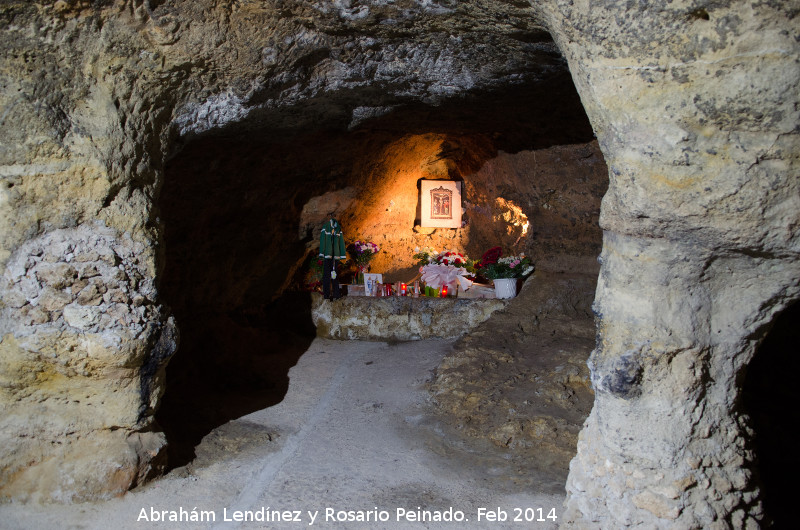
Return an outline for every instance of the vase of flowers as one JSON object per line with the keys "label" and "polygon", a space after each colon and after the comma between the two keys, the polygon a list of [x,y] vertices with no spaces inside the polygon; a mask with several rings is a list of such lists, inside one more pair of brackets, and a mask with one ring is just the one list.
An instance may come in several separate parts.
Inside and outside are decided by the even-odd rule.
{"label": "vase of flowers", "polygon": [[497,298],[506,299],[516,296],[518,279],[527,277],[533,272],[534,267],[530,259],[524,255],[502,257],[502,249],[496,246],[485,253],[481,261],[476,266],[482,276],[493,281]]}
{"label": "vase of flowers", "polygon": [[369,263],[379,251],[379,246],[371,242],[365,242],[358,240],[353,243],[349,249],[354,263],[358,269],[357,283],[362,284],[364,283],[364,274],[369,271]]}
{"label": "vase of flowers", "polygon": [[517,278],[495,278],[493,282],[496,298],[501,299],[509,299],[515,297],[517,293]]}

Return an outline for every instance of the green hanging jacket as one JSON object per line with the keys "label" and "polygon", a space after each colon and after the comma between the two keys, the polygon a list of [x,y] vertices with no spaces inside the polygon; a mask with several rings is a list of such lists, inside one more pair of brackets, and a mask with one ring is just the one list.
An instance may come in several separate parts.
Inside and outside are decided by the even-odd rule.
{"label": "green hanging jacket", "polygon": [[331,218],[322,227],[320,235],[320,248],[319,257],[327,259],[334,259],[338,260],[346,258],[345,244],[341,225],[336,219]]}

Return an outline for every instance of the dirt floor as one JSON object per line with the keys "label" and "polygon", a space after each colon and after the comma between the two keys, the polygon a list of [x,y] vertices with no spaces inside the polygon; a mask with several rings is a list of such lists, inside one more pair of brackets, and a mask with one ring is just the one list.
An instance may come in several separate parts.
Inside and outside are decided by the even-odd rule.
{"label": "dirt floor", "polygon": [[[453,424],[441,421],[428,392],[438,366],[453,344],[447,341],[426,341],[397,344],[333,341],[316,339],[289,372],[288,393],[280,403],[232,420],[212,430],[195,450],[196,459],[163,477],[120,498],[102,502],[62,506],[0,504],[0,526],[5,529],[184,528],[286,528],[311,526],[329,528],[555,528],[562,511],[563,487],[553,484],[551,475],[538,478],[536,468],[510,450],[485,440],[460,435]],[[371,522],[354,522],[360,518],[371,518]],[[454,524],[447,519],[464,519]]]}

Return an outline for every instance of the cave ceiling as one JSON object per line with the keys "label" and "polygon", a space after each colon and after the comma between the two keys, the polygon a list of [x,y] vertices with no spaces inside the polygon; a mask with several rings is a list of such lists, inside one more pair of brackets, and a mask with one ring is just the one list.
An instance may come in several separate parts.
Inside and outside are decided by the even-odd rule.
{"label": "cave ceiling", "polygon": [[[452,122],[451,128],[475,128],[476,118],[457,112],[464,107],[488,106],[485,117],[498,116],[491,107],[501,101],[507,109],[529,107],[535,111],[540,143],[558,143],[561,139],[546,139],[558,119],[574,120],[572,116],[559,116],[559,108],[577,106],[582,137],[589,127],[574,89],[565,60],[526,2],[374,2],[238,2],[222,4],[203,2],[160,3],[147,13],[147,38],[166,32],[172,35],[168,53],[190,74],[183,82],[173,117],[178,146],[205,131],[229,136],[235,123],[235,134],[320,128],[350,129],[389,114],[403,113],[406,128],[442,127],[443,120]],[[453,113],[437,122],[419,109],[449,105]]]}

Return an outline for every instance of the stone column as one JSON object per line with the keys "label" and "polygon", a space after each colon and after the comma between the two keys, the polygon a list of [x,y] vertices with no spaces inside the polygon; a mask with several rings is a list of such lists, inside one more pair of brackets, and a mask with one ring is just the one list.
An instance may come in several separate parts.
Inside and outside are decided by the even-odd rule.
{"label": "stone column", "polygon": [[152,418],[164,389],[164,367],[178,344],[175,324],[160,303],[156,285],[158,225],[152,210],[163,150],[160,145],[170,109],[164,97],[155,105],[146,88],[160,64],[125,23],[107,19],[102,25],[98,14],[51,13],[32,4],[18,4],[5,9],[0,44],[3,50],[0,71],[2,122],[0,129],[0,384],[0,498],[73,502],[119,495],[163,469],[165,440]]}
{"label": "stone column", "polygon": [[798,160],[800,53],[789,3],[754,4],[741,1],[705,6],[690,1],[650,2],[556,0],[542,11],[563,51],[609,167],[610,185],[600,213],[605,243],[595,305],[599,340],[589,362],[597,400],[583,430],[570,472],[564,525],[590,528],[635,525],[677,528],[755,527],[763,516],[752,471],[748,419],[739,413],[739,396],[744,370],[775,314],[800,296],[800,164]]}

